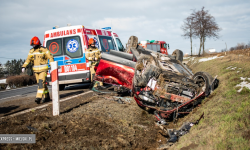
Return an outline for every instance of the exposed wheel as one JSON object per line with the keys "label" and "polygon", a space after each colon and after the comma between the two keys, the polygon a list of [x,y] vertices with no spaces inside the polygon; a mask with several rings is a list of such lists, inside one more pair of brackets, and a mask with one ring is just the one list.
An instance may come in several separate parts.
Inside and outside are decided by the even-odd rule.
{"label": "exposed wheel", "polygon": [[65,85],[64,84],[60,84],[59,87],[59,91],[61,91],[65,89]]}
{"label": "exposed wheel", "polygon": [[146,55],[142,55],[137,61],[135,68],[135,71],[133,81],[133,86],[145,87],[147,84],[150,78],[155,77],[157,79],[161,72],[161,69],[157,66],[159,66],[158,62],[154,57]]}
{"label": "exposed wheel", "polygon": [[134,36],[131,36],[128,41],[126,51],[125,49],[126,53],[130,53],[131,52],[131,48],[136,48],[138,44],[138,37]]}
{"label": "exposed wheel", "polygon": [[193,79],[196,84],[202,89],[200,90],[205,92],[205,96],[209,96],[211,88],[210,85],[212,81],[211,79],[211,75],[207,74],[209,73],[203,72],[198,72],[194,74],[192,79]]}
{"label": "exposed wheel", "polygon": [[173,51],[172,55],[176,57],[176,60],[179,60],[181,63],[183,60],[183,52],[181,50],[177,49],[174,51]]}

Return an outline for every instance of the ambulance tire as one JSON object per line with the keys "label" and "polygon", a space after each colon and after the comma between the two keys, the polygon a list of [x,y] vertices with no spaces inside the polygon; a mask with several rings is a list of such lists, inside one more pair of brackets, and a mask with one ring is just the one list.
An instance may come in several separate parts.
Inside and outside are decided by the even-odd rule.
{"label": "ambulance tire", "polygon": [[60,84],[59,87],[59,91],[61,91],[65,89],[65,85],[64,84]]}
{"label": "ambulance tire", "polygon": [[183,52],[181,50],[177,49],[172,53],[172,56],[175,56],[175,59],[180,61],[181,63],[183,60]]}

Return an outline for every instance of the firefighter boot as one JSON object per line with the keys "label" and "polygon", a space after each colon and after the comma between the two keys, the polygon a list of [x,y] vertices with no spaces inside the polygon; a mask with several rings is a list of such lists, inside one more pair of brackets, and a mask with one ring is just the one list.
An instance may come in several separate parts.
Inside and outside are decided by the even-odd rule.
{"label": "firefighter boot", "polygon": [[35,101],[37,104],[40,104],[41,100],[41,98],[36,98]]}
{"label": "firefighter boot", "polygon": [[51,101],[49,93],[46,93],[45,100],[45,102]]}

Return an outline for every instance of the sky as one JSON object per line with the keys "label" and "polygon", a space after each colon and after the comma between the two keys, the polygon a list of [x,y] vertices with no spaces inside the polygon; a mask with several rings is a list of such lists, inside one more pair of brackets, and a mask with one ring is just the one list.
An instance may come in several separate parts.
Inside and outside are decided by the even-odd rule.
{"label": "sky", "polygon": [[[237,45],[237,43],[243,43],[248,44],[250,41],[250,0],[218,0],[214,1],[208,0],[155,0],[128,0],[124,1],[112,0],[96,0],[92,1],[80,0],[2,0],[0,2],[0,63],[4,64],[7,60],[18,59],[26,59],[28,53],[31,48],[30,41],[33,36],[38,36],[42,43],[44,32],[51,29],[55,26],[64,27],[69,23],[72,25],[83,25],[87,28],[99,28],[111,26],[113,31],[117,33],[125,47],[129,37],[133,35],[138,37],[139,41],[148,40],[154,40],[165,41],[170,44],[169,55],[176,49],[180,49],[185,53],[190,53],[190,40],[182,37],[183,32],[181,29],[184,19],[188,17],[192,12],[192,10],[199,10],[204,6],[215,19],[219,27],[222,29],[219,33],[219,39],[207,39],[205,45],[205,49],[216,49],[217,52],[227,47],[228,49]],[[199,39],[193,39],[193,51],[198,51]]]}

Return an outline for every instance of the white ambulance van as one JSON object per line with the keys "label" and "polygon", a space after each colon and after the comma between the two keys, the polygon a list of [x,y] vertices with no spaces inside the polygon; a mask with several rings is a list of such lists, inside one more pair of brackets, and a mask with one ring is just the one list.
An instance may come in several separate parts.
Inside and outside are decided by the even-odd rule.
{"label": "white ambulance van", "polygon": [[[93,38],[96,42],[96,47],[102,52],[107,53],[111,50],[116,50],[118,51],[124,48],[121,42],[117,43],[120,40],[117,34],[110,31],[99,29],[92,29],[86,28],[80,24],[76,26],[70,26],[58,28],[55,28],[51,30],[45,31],[43,45],[45,47],[51,52],[53,56],[55,61],[58,61],[58,65],[59,69],[58,68],[59,78],[59,90],[63,90],[66,85],[79,83],[90,82],[90,75],[89,66],[88,62],[85,57],[85,52],[88,47],[88,39]],[[51,86],[50,70],[47,76],[47,81]]]}

